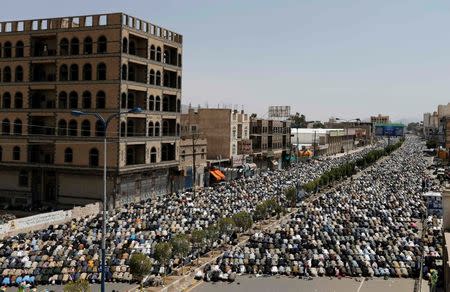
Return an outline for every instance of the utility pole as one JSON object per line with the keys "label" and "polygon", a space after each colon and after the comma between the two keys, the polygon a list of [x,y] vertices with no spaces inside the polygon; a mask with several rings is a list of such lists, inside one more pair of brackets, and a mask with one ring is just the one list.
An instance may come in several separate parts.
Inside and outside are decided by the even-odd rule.
{"label": "utility pole", "polygon": [[313,157],[317,156],[316,155],[316,133],[318,132],[314,131],[314,135],[313,148]]}

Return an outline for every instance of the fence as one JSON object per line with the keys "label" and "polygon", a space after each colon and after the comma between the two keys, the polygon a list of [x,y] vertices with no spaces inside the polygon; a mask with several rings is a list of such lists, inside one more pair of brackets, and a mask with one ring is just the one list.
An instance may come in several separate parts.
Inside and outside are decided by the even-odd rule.
{"label": "fence", "polygon": [[99,214],[101,206],[99,202],[94,204],[89,204],[83,207],[76,207],[70,210],[64,211],[58,211],[40,214],[12,220],[4,224],[0,225],[0,239],[17,235],[21,233],[26,233],[48,228],[51,225],[63,224],[69,222],[73,219],[77,219]]}

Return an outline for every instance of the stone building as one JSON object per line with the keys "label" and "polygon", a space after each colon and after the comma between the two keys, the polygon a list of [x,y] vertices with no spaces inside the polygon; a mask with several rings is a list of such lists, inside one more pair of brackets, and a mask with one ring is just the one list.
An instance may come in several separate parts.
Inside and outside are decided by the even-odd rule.
{"label": "stone building", "polygon": [[182,135],[180,142],[180,160],[179,169],[181,172],[181,180],[178,189],[187,189],[193,187],[194,167],[194,158],[195,160],[195,187],[203,187],[208,182],[207,167],[207,139],[196,135],[186,135]]}
{"label": "stone building", "polygon": [[384,115],[378,114],[378,116],[371,116],[370,119],[371,123],[374,124],[386,124],[390,122],[390,117],[388,115]]}
{"label": "stone building", "polygon": [[[0,118],[2,122],[0,147],[0,196],[9,200],[18,198],[37,205],[46,204],[59,207],[90,203],[101,199],[103,183],[102,173],[104,164],[103,138],[104,132],[102,125],[94,116],[84,115],[77,117],[70,114],[73,109],[100,113],[105,119],[114,115],[106,132],[108,141],[107,152],[107,192],[110,205],[118,205],[154,195],[166,193],[170,186],[169,176],[171,169],[177,169],[180,125],[182,53],[182,35],[122,13],[109,14],[4,22],[0,22],[0,91],[1,103]],[[129,113],[131,109],[139,107],[143,110],[138,113]]]}
{"label": "stone building", "polygon": [[289,153],[291,145],[291,137],[290,121],[269,120],[256,117],[252,117],[250,121],[250,137],[252,141],[253,155],[253,162],[260,168],[272,168],[277,169],[283,167],[283,158]]}
{"label": "stone building", "polygon": [[[224,108],[202,108],[194,109],[190,108],[187,114],[182,114],[181,120],[183,125],[190,126],[190,130],[197,131],[207,139],[208,146],[207,149],[207,158],[209,162],[213,164],[219,162],[233,164],[233,160],[242,162],[244,156],[251,152],[251,141],[249,137],[250,133],[250,116],[242,111],[240,111]],[[235,164],[234,166],[239,166]]]}

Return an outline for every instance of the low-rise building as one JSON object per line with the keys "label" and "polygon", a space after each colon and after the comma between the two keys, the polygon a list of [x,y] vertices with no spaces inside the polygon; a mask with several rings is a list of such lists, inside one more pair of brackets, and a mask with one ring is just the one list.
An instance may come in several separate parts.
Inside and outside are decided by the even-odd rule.
{"label": "low-rise building", "polygon": [[291,144],[290,135],[290,121],[271,120],[252,117],[250,120],[250,137],[252,141],[253,155],[253,162],[257,164],[259,168],[283,168],[283,160],[290,151]]}
{"label": "low-rise building", "polygon": [[376,124],[385,124],[390,123],[390,117],[388,115],[384,115],[378,114],[378,116],[371,116],[370,119],[371,123]]}
{"label": "low-rise building", "polygon": [[203,137],[198,137],[198,135],[182,135],[180,142],[180,147],[179,151],[180,155],[180,162],[179,167],[181,180],[180,178],[177,190],[192,188],[195,180],[195,187],[203,187],[208,181],[209,177],[206,170],[207,166],[207,139]]}
{"label": "low-rise building", "polygon": [[353,150],[356,146],[356,137],[357,133],[356,129],[321,129],[299,128],[293,128],[291,131],[291,142],[299,152],[304,148],[312,150],[317,155],[330,155]]}

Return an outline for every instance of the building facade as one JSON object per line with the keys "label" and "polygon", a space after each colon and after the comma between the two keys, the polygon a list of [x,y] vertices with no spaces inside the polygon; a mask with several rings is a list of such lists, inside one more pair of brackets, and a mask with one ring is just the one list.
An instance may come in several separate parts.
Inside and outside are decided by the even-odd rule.
{"label": "building facade", "polygon": [[260,168],[272,168],[277,169],[283,167],[283,158],[290,152],[291,144],[291,135],[290,122],[288,121],[270,120],[253,117],[250,120],[250,137],[252,141],[253,155],[253,162]]}
{"label": "building facade", "polygon": [[207,158],[210,163],[214,163],[218,161],[231,164],[235,161],[242,160],[238,158],[251,152],[250,137],[250,117],[245,112],[224,108],[202,108],[194,109],[190,108],[187,114],[182,114],[181,120],[183,125],[193,131],[198,131],[201,135],[207,139],[208,146],[207,150]]}
{"label": "building facade", "polygon": [[[178,189],[187,189],[191,188],[195,185],[197,187],[203,187],[208,181],[207,162],[207,139],[188,135],[182,135],[180,142],[180,162],[179,167],[181,180]],[[195,179],[194,176],[194,163],[195,165]]]}
{"label": "building facade", "polygon": [[378,114],[378,116],[371,116],[370,119],[371,123],[374,124],[385,124],[390,123],[390,117],[388,115],[384,115]]}
{"label": "building facade", "polygon": [[[178,167],[178,152],[180,127],[182,52],[182,35],[121,13],[6,22],[0,23],[0,85],[2,132],[0,139],[1,161],[0,182],[1,186],[0,195],[7,198],[22,197],[34,204],[50,204],[54,206],[80,205],[101,199],[103,183],[102,172],[104,162],[103,138],[105,134],[102,124],[94,116],[84,115],[78,117],[71,115],[71,110],[79,109],[85,112],[97,112],[106,119],[114,115],[106,132],[107,143],[107,190],[108,204],[112,206],[147,198],[153,195],[166,193],[170,186],[170,171]],[[143,109],[138,113],[125,113],[136,107]]]}

